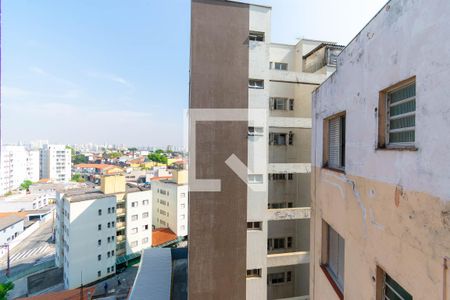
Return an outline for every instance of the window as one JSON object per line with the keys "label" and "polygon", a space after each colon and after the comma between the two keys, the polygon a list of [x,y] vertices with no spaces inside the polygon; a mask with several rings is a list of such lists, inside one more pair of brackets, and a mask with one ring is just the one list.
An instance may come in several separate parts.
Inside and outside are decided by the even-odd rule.
{"label": "window", "polygon": [[138,228],[136,227],[131,229],[131,233],[134,234],[138,233]]}
{"label": "window", "polygon": [[101,254],[99,254],[98,257],[98,261],[102,260],[101,259]]}
{"label": "window", "polygon": [[102,214],[102,210],[100,209],[98,209],[98,215],[101,216]]}
{"label": "window", "polygon": [[270,65],[273,66],[273,69],[278,70],[286,70],[288,69],[288,65],[287,63],[275,62],[274,63]]}
{"label": "window", "polygon": [[98,242],[98,246],[101,246],[101,239],[99,239]]}
{"label": "window", "polygon": [[109,250],[107,253],[107,257],[110,258],[111,254]]}
{"label": "window", "polygon": [[139,202],[135,201],[131,203],[132,208],[133,207],[137,207],[138,205],[138,203]]}
{"label": "window", "polygon": [[247,222],[247,229],[252,230],[262,230],[262,222]]}
{"label": "window", "polygon": [[142,212],[142,218],[148,218],[149,217],[149,213],[148,212],[144,212],[143,214]]}
{"label": "window", "polygon": [[183,214],[181,214],[180,217],[181,220],[185,220],[185,215]]}
{"label": "window", "polygon": [[107,268],[107,273],[110,273],[110,267]]}
{"label": "window", "polygon": [[144,225],[143,224],[143,228],[144,232],[146,230],[148,230],[148,224]]}
{"label": "window", "polygon": [[186,195],[186,193],[180,193],[180,198],[184,198]]}
{"label": "window", "polygon": [[267,280],[269,285],[274,285],[286,283],[292,281],[292,272],[290,271],[286,272],[283,272],[268,274]]}
{"label": "window", "polygon": [[108,214],[112,213],[111,212],[111,208],[108,208]]}
{"label": "window", "polygon": [[131,221],[137,221],[138,219],[138,215],[136,214],[137,215],[132,215],[131,217]]}
{"label": "window", "polygon": [[111,267],[111,272],[114,272],[114,268],[116,267],[112,266]]}
{"label": "window", "polygon": [[98,231],[101,231],[102,229],[102,228],[101,224],[98,224]]}
{"label": "window", "polygon": [[379,114],[379,147],[396,148],[409,147],[413,147],[415,142],[416,110],[416,87],[415,78],[412,78],[397,84],[381,92],[380,91]]}
{"label": "window", "polygon": [[264,80],[254,79],[249,79],[249,88],[260,89],[264,89]]}
{"label": "window", "polygon": [[111,210],[113,214],[115,211],[115,207],[112,207]]}
{"label": "window", "polygon": [[248,127],[248,136],[263,136],[263,127]]}
{"label": "window", "polygon": [[345,166],[345,140],[346,122],[346,118],[345,113],[340,113],[340,114],[324,120],[324,166],[328,167],[333,169],[344,170]]}
{"label": "window", "polygon": [[283,249],[292,248],[292,237],[288,237],[284,238],[269,238],[268,241],[268,250],[274,250]]}
{"label": "window", "polygon": [[149,200],[143,200],[142,203],[144,205],[148,205],[149,204]]}
{"label": "window", "polygon": [[142,242],[144,244],[148,243],[149,240],[147,236],[146,238],[143,239]]}
{"label": "window", "polygon": [[293,133],[291,132],[287,133],[270,133],[269,136],[269,144],[272,145],[293,145]]}
{"label": "window", "polygon": [[268,203],[268,209],[275,209],[292,208],[293,206],[293,202],[279,202],[277,203]]}
{"label": "window", "polygon": [[115,236],[111,236],[111,241],[114,242],[115,238]]}
{"label": "window", "polygon": [[345,240],[330,226],[324,222],[323,225],[323,246],[322,253],[325,254],[322,258],[324,268],[328,278],[335,283],[341,294],[343,294],[344,286],[344,277],[345,255]]}
{"label": "window", "polygon": [[111,238],[109,237],[107,237],[107,243],[110,243],[111,242]]}
{"label": "window", "polygon": [[183,209],[185,208],[185,204],[183,202],[181,205],[180,203],[180,208]]}
{"label": "window", "polygon": [[404,288],[385,272],[379,267],[377,267],[377,288],[376,295],[377,293],[376,299],[385,300],[413,300],[412,295],[407,292]]}
{"label": "window", "polygon": [[281,110],[285,111],[286,110],[290,110],[290,111],[294,110],[294,99],[283,98],[277,97],[271,97],[270,100],[270,109],[273,110]]}
{"label": "window", "polygon": [[276,180],[274,181],[283,180],[293,180],[293,173],[276,173],[272,174],[269,174],[269,180]]}
{"label": "window", "polygon": [[261,277],[261,269],[249,269],[248,271],[247,269],[247,273],[246,277],[248,278]]}
{"label": "window", "polygon": [[248,183],[251,184],[262,184],[263,182],[263,175],[261,174],[249,174],[248,177]]}
{"label": "window", "polygon": [[97,274],[98,277],[101,277],[101,271],[98,271]]}
{"label": "window", "polygon": [[249,40],[252,41],[263,42],[264,40],[264,32],[261,32],[251,31],[249,35]]}
{"label": "window", "polygon": [[113,256],[115,255],[115,251],[113,249],[111,252],[112,257]]}
{"label": "window", "polygon": [[108,228],[112,227],[111,226],[110,222],[108,222],[107,225]]}
{"label": "window", "polygon": [[135,247],[138,246],[138,241],[135,241],[131,242],[131,247]]}

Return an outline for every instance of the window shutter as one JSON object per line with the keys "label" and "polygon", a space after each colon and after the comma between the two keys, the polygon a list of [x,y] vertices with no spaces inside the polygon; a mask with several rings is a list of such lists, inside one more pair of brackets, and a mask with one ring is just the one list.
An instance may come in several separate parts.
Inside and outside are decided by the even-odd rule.
{"label": "window shutter", "polygon": [[270,98],[270,110],[274,110],[274,98]]}
{"label": "window shutter", "polygon": [[288,136],[288,140],[290,141],[288,141],[289,145],[293,145],[293,138],[294,134],[290,131]]}
{"label": "window shutter", "polygon": [[289,99],[289,110],[293,111],[294,109],[294,99]]}
{"label": "window shutter", "polygon": [[336,168],[341,168],[340,155],[341,134],[340,129],[340,118],[338,117],[329,120],[329,130],[328,147],[329,151],[328,156],[328,163],[329,167]]}

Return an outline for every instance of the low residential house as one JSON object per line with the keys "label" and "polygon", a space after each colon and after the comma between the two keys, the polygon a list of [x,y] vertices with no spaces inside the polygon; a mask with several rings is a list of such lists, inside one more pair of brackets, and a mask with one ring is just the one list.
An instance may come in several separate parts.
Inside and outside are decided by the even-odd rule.
{"label": "low residential house", "polygon": [[20,216],[12,214],[13,215],[9,215],[2,217],[0,217],[0,245],[3,245],[11,242],[17,238],[24,230],[24,218]]}

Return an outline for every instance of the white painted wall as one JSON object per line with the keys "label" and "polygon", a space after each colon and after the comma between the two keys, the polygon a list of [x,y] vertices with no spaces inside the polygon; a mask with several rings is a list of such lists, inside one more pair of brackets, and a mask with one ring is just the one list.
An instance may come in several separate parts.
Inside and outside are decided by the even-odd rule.
{"label": "white painted wall", "polygon": [[12,242],[24,231],[24,220],[21,220],[16,223],[12,224],[8,227],[2,230],[0,230],[0,243],[1,245]]}
{"label": "white painted wall", "polygon": [[[143,191],[127,193],[126,206],[126,254],[129,254],[139,252],[143,249],[151,247],[152,243],[152,194],[151,189],[147,191]],[[137,229],[137,233],[133,231]],[[137,216],[137,220],[133,220],[136,218]]]}
{"label": "white painted wall", "polygon": [[[115,253],[108,258],[107,252],[111,252],[116,250],[116,241],[107,242],[107,237],[116,237],[116,227],[111,225],[109,229],[107,223],[116,222],[116,213],[108,213],[108,209],[116,206],[116,196],[105,196],[102,198],[71,203],[65,199],[63,203],[66,214],[64,217],[64,242],[58,246],[63,246],[64,259],[64,272],[65,288],[74,288],[81,285],[81,275],[83,279],[83,284],[87,284],[105,277],[114,273],[116,258]],[[98,209],[102,209],[102,216],[98,215]],[[101,230],[98,230],[98,224],[101,224]],[[101,240],[101,246],[98,245],[98,240]],[[98,255],[101,255],[101,261],[98,260]],[[106,272],[109,267],[111,272]],[[101,275],[96,274],[101,270]]]}
{"label": "white painted wall", "polygon": [[66,149],[65,145],[44,145],[40,151],[41,171],[40,177],[49,179],[53,181],[66,182],[71,181],[71,153],[70,149]]}
{"label": "white painted wall", "polygon": [[[170,181],[152,181],[153,203],[154,207],[153,212],[153,225],[157,228],[168,228],[174,232],[178,236],[183,237],[188,235],[188,185],[179,185]],[[162,210],[165,214],[161,212]]]}
{"label": "white painted wall", "polygon": [[[426,0],[410,1],[392,0],[389,9],[383,9],[377,17],[344,49],[338,60],[338,70],[314,93],[313,106],[314,149],[313,166],[322,167],[322,129],[323,119],[338,112],[346,111],[346,141],[346,172],[350,174],[402,186],[406,189],[425,192],[446,199],[450,199],[450,190],[448,186],[450,179],[450,161],[447,157],[450,150],[449,119],[450,103],[447,99],[450,94],[450,87],[448,83],[450,76],[450,57],[444,54],[450,47],[450,20],[447,15],[450,10],[450,1],[438,0],[431,5]],[[416,75],[416,145],[419,151],[388,151],[376,150],[378,126],[377,114],[375,110],[378,106],[379,92],[391,85]]]}

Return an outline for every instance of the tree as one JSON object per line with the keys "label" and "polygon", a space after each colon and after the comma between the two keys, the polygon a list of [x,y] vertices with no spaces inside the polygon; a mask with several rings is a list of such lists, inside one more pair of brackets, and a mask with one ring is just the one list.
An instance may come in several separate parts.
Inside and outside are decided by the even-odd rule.
{"label": "tree", "polygon": [[148,155],[148,159],[151,161],[159,163],[167,164],[168,160],[166,155],[162,152],[158,152],[158,150],[154,153],[152,153]]}
{"label": "tree", "polygon": [[131,152],[135,152],[139,150],[135,147],[130,147],[132,148],[128,148],[128,150]]}
{"label": "tree", "polygon": [[24,190],[28,190],[29,188],[33,183],[33,182],[29,180],[25,180],[20,186],[20,189]]}
{"label": "tree", "polygon": [[71,154],[73,157],[76,153],[75,149],[72,147],[67,145],[65,148],[71,150]]}
{"label": "tree", "polygon": [[76,155],[72,155],[72,162],[73,164],[88,163],[89,160],[88,157],[82,154],[74,154]]}
{"label": "tree", "polygon": [[75,174],[73,175],[71,180],[77,182],[85,182],[85,179],[79,174]]}
{"label": "tree", "polygon": [[6,300],[7,298],[8,292],[14,288],[14,284],[11,282],[0,283],[0,300]]}

